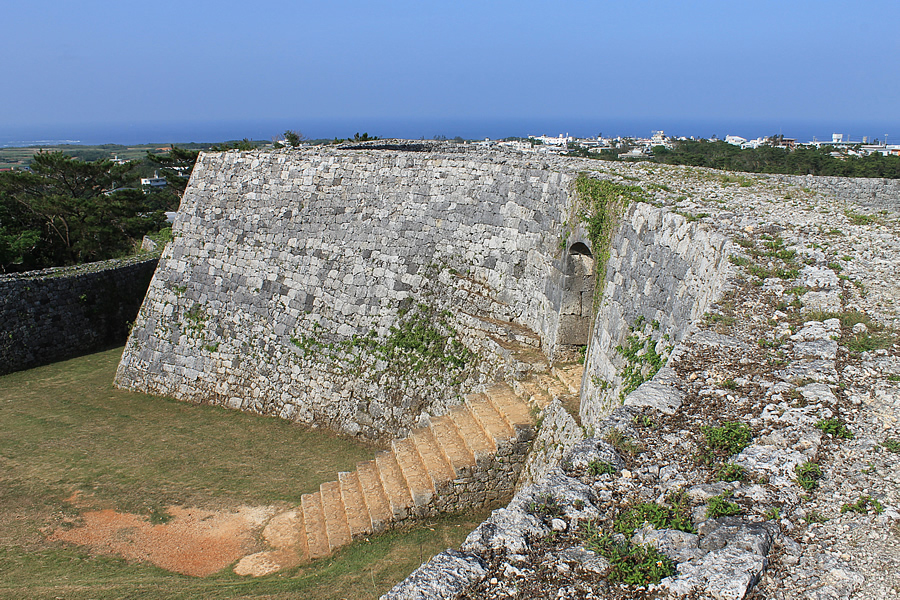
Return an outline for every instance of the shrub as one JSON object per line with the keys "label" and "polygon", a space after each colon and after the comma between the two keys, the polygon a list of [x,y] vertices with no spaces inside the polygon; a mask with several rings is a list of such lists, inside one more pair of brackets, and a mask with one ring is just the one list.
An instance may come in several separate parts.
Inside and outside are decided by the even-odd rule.
{"label": "shrub", "polygon": [[640,586],[659,583],[663,578],[675,575],[676,571],[674,562],[668,557],[649,545],[634,545],[627,542],[616,542],[607,534],[593,536],[587,543],[588,548],[597,552],[609,561],[610,568],[606,578],[611,582]]}

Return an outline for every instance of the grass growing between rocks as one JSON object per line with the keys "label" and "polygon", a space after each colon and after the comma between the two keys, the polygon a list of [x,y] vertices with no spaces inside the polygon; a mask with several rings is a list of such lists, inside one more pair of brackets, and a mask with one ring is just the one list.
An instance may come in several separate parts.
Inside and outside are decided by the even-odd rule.
{"label": "grass growing between rocks", "polygon": [[167,521],[167,505],[195,506],[213,510],[248,505],[297,506],[301,496],[374,455],[376,449],[352,440],[301,427],[281,420],[114,389],[112,383],[121,348],[0,377],[0,598],[120,598],[219,598],[255,596],[319,598],[349,597],[370,598],[385,591],[435,552],[456,544],[481,520],[481,516],[439,520],[405,533],[391,533],[348,548],[329,559],[277,575],[256,579],[241,578],[227,571],[202,579],[174,574],[145,563],[134,563],[106,556],[93,556],[85,549],[47,540],[47,535],[59,527],[78,523],[79,510],[111,508],[144,516],[156,524]]}

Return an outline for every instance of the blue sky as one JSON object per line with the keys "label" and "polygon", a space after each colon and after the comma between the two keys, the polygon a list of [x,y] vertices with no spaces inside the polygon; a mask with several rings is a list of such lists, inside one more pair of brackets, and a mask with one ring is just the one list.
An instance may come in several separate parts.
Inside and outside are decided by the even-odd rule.
{"label": "blue sky", "polygon": [[900,1],[788,1],[537,1],[371,2],[341,0],[326,2],[278,1],[35,1],[5,2],[0,13],[0,51],[6,57],[0,106],[0,137],[53,134],[121,126],[153,131],[153,126],[265,122],[275,133],[286,128],[312,131],[327,121],[352,126],[409,120],[430,123],[501,120],[547,122],[614,120],[760,121],[771,127],[809,121],[896,126],[900,88]]}

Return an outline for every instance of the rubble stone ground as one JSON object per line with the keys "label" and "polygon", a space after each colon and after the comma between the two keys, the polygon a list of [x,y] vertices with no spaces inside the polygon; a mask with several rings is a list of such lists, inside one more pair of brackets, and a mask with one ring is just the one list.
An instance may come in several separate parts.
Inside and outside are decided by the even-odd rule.
{"label": "rubble stone ground", "polygon": [[[874,212],[866,207],[761,177],[692,168],[598,163],[597,169],[653,189],[658,203],[730,236],[734,242],[731,287],[675,349],[666,368],[669,397],[654,390],[659,406],[621,406],[540,483],[520,490],[508,507],[494,512],[450,558],[464,567],[454,586],[431,592],[431,598],[645,598],[864,599],[900,598],[900,337],[900,245],[898,212]],[[631,536],[631,544],[651,544],[674,561],[676,572],[656,585],[631,585],[610,581],[611,565],[589,541],[604,530],[621,543],[629,537],[615,530],[618,517],[641,503],[656,503],[691,520],[690,532],[643,524]],[[749,429],[749,440],[735,453],[710,445],[709,428],[730,423]],[[402,583],[387,598],[418,597]],[[712,506],[734,508],[732,516],[709,514]]]}

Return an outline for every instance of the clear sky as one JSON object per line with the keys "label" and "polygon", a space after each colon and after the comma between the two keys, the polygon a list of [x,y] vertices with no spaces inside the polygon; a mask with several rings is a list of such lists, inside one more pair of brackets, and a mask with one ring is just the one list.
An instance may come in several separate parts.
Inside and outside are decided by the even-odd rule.
{"label": "clear sky", "polygon": [[0,7],[0,53],[5,57],[0,98],[0,138],[58,131],[138,125],[266,121],[274,128],[304,130],[326,120],[375,123],[388,121],[624,119],[751,120],[787,124],[802,120],[898,124],[900,120],[900,4],[897,0],[837,1],[830,0],[684,1],[665,0],[601,1],[373,1],[121,0],[5,0]]}

